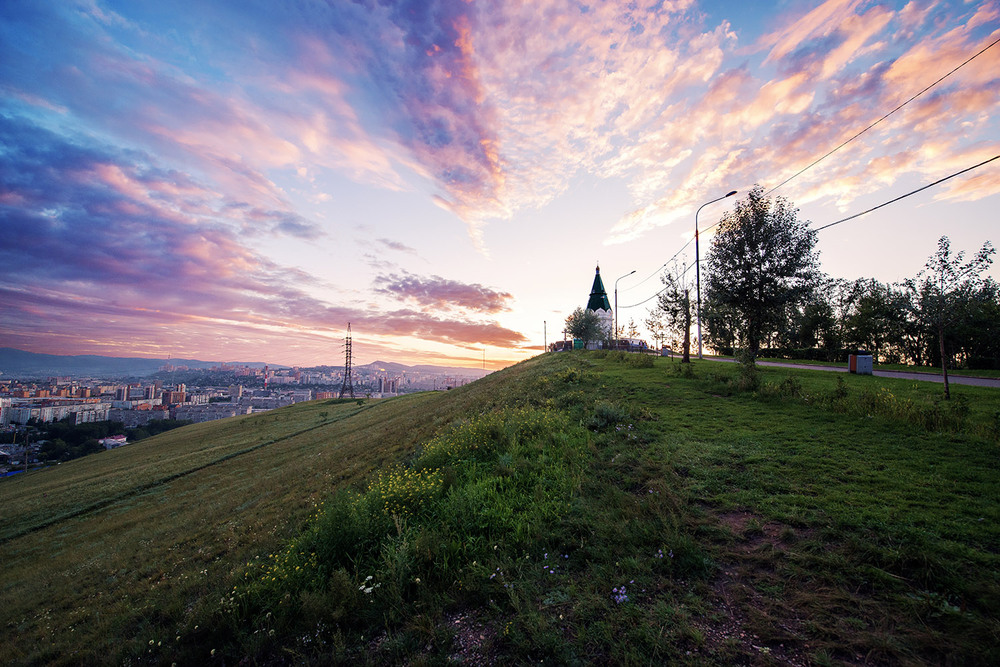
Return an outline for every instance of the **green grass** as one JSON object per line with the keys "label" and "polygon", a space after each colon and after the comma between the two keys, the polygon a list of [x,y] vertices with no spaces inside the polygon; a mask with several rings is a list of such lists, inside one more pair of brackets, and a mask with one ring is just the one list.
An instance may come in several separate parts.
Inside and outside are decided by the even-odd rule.
{"label": "green grass", "polygon": [[[874,365],[874,370],[896,371],[942,375],[942,369],[938,366],[917,366],[902,364],[879,363]],[[810,366],[826,366],[848,368],[848,362],[829,362],[810,360],[774,358],[762,358],[758,361]],[[955,368],[949,370],[949,375],[988,378],[1000,378],[1000,370]]]}
{"label": "green grass", "polygon": [[989,664],[1000,658],[1000,480],[997,466],[1000,390],[953,386],[958,401],[942,402],[935,384],[764,367],[750,380],[733,364],[576,352],[543,355],[461,388],[357,405],[315,401],[256,416],[186,427],[141,443],[0,482],[0,501],[7,515],[0,538],[4,662],[15,664],[270,662],[323,663],[484,662],[743,664],[855,662]]}

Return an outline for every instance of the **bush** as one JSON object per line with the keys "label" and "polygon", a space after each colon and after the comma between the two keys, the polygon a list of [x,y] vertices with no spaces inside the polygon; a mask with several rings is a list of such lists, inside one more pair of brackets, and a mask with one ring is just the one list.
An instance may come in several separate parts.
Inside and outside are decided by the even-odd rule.
{"label": "bush", "polygon": [[653,368],[655,361],[655,357],[647,354],[642,354],[637,353],[633,354],[630,354],[625,361],[626,365],[633,368]]}
{"label": "bush", "polygon": [[594,412],[587,424],[587,428],[594,431],[604,431],[631,420],[630,416],[627,410],[617,405],[605,402],[599,402],[595,407]]}
{"label": "bush", "polygon": [[761,385],[761,379],[760,374],[754,359],[750,354],[748,350],[739,350],[736,356],[739,366],[739,373],[735,381],[736,388],[741,391],[757,391]]}
{"label": "bush", "polygon": [[680,362],[670,365],[671,370],[674,375],[688,379],[692,379],[696,377],[693,364],[689,363]]}
{"label": "bush", "polygon": [[797,377],[793,376],[788,376],[777,384],[768,384],[762,386],[762,392],[772,396],[791,397],[803,397],[803,388],[801,383]]}

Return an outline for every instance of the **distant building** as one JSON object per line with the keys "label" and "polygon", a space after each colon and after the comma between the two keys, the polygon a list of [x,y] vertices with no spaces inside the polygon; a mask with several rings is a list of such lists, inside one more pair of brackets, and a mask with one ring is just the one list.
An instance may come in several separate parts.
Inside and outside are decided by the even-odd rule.
{"label": "distant building", "polygon": [[147,407],[146,409],[124,408],[112,408],[109,412],[108,418],[110,421],[121,422],[125,428],[133,428],[144,426],[152,421],[164,419],[168,419],[170,416],[166,406],[150,406],[144,403]]}
{"label": "distant building", "polygon": [[197,423],[228,418],[243,414],[250,414],[252,409],[248,406],[235,405],[230,403],[211,403],[213,404],[197,405],[191,404],[179,405],[174,411],[174,418],[180,420],[187,420]]}
{"label": "distant building", "polygon": [[90,402],[75,402],[71,401],[59,402],[53,401],[6,407],[0,413],[0,419],[3,419],[3,426],[11,423],[26,424],[31,418],[43,423],[58,421],[70,416],[72,423],[81,423],[107,420],[111,404],[103,402],[97,402],[90,398]]}
{"label": "distant building", "polygon": [[313,400],[313,393],[311,389],[306,389],[304,390],[297,390],[290,393],[293,403],[304,402]]}
{"label": "distant building", "polygon": [[122,435],[111,436],[97,441],[107,450],[116,448],[128,444],[126,436]]}
{"label": "distant building", "polygon": [[161,398],[161,402],[164,404],[177,404],[185,402],[185,393],[182,389],[181,391],[163,391]]}
{"label": "distant building", "polygon": [[594,281],[586,309],[594,313],[600,318],[604,332],[606,337],[611,337],[613,328],[613,312],[608,297],[607,293],[600,275],[600,269],[597,265]]}

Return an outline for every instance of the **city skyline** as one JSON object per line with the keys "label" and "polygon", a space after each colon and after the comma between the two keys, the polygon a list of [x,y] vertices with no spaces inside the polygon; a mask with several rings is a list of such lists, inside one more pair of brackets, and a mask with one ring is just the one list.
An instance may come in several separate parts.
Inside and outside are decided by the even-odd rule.
{"label": "city skyline", "polygon": [[[586,301],[598,262],[609,295],[620,275],[637,272],[619,283],[619,326],[645,319],[661,265],[689,243],[698,207],[734,189],[741,198],[755,183],[788,198],[815,227],[826,226],[1000,154],[1000,44],[1000,7],[990,2],[780,1],[767,5],[731,2],[490,2],[348,3],[80,2],[6,3],[0,10],[0,211],[6,241],[0,249],[0,345],[42,353],[265,360],[289,366],[343,365],[342,343],[351,322],[355,364],[375,361],[497,368],[530,356],[560,337],[566,315]],[[943,234],[957,251],[973,252],[995,236],[1000,205],[1000,160],[867,215],[819,232],[822,268],[833,277],[896,281],[917,275]],[[733,199],[706,206],[699,216],[703,258],[715,224]],[[906,102],[904,106],[814,166],[808,166]],[[690,246],[677,259],[694,260]]]}

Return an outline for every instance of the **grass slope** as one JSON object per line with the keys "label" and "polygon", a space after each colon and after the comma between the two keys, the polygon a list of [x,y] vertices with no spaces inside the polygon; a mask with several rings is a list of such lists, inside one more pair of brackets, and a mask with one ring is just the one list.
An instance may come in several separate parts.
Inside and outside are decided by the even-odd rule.
{"label": "grass slope", "polygon": [[268,413],[178,429],[147,441],[0,482],[0,552],[1,660],[7,664],[202,664],[206,662],[416,663],[525,661],[750,664],[922,663],[995,664],[1000,658],[1000,495],[997,436],[1000,425],[1000,391],[956,386],[960,399],[944,405],[935,385],[789,369],[744,373],[732,364],[676,362],[617,354],[564,353],[539,357],[458,389],[366,403],[311,402]]}

